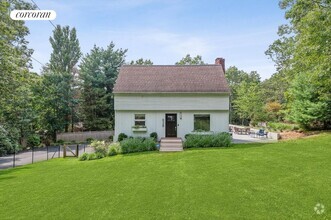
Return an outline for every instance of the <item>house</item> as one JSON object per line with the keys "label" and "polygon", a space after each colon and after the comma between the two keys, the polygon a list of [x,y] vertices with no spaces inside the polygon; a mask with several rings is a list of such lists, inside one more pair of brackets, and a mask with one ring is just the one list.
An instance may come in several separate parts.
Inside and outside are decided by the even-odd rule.
{"label": "house", "polygon": [[170,138],[180,138],[184,141],[185,135],[195,131],[214,132],[227,132],[229,127],[229,88],[225,76],[225,67],[223,58],[217,58],[214,65],[153,65],[149,66],[139,65],[125,65],[121,67],[114,88],[115,129],[114,140],[116,141],[120,133],[124,133],[129,136],[137,137],[138,136],[149,137],[150,133],[157,132],[159,139]]}

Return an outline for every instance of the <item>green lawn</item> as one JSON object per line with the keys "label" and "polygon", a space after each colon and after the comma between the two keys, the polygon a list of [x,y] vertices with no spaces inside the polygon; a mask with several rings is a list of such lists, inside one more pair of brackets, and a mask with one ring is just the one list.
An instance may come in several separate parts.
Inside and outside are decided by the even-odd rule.
{"label": "green lawn", "polygon": [[[162,219],[311,219],[331,219],[331,135],[329,133],[313,137],[292,141],[269,144],[248,144],[236,145],[230,148],[188,150],[176,153],[161,153],[155,152],[112,157],[94,161],[81,162],[76,159],[56,159],[0,172],[0,219]],[[317,216],[313,207],[318,203],[322,203],[325,208],[323,214]]]}

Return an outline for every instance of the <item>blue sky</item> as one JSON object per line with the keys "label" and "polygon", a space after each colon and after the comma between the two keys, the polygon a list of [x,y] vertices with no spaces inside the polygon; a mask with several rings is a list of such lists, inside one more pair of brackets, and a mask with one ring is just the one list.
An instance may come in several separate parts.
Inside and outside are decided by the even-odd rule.
{"label": "blue sky", "polygon": [[[268,78],[276,71],[273,62],[266,57],[264,52],[277,37],[277,27],[286,22],[284,18],[284,12],[278,8],[278,0],[203,0],[199,1],[179,0],[100,0],[96,1],[78,0],[34,0],[41,9],[56,10],[57,16],[53,24],[68,25],[76,28],[82,51],[84,55],[95,45],[105,47],[113,40],[117,48],[128,49],[126,61],[135,60],[141,58],[150,59],[156,64],[173,64],[187,54],[200,55],[206,63],[213,64],[216,57],[223,57],[226,61],[226,67],[235,66],[246,71],[257,70],[263,79]],[[30,45],[35,51],[33,57],[43,63],[48,63],[52,49],[48,39],[52,34],[53,26],[47,21],[27,21],[26,23],[30,30],[28,38]],[[34,71],[40,72],[41,65],[33,61]]]}

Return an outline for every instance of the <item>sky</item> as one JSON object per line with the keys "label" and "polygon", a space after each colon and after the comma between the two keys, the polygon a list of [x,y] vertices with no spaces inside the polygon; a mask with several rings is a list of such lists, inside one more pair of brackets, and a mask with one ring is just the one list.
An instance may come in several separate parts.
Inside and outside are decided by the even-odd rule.
{"label": "sky", "polygon": [[[278,0],[152,0],[100,0],[96,1],[86,0],[34,0],[41,10],[56,10],[57,16],[52,22],[56,25],[75,27],[83,55],[88,54],[94,45],[106,47],[112,40],[117,48],[128,49],[126,61],[136,60],[140,58],[151,59],[155,65],[171,65],[178,61],[188,53],[192,56],[201,55],[203,60],[209,64],[214,64],[216,57],[224,57],[226,67],[235,66],[247,72],[256,71],[260,74],[262,79],[268,78],[276,71],[274,64],[264,53],[272,42],[278,38],[277,34],[278,26],[285,23],[284,12],[278,6]],[[49,40],[54,28],[48,21],[25,21],[30,30],[28,38],[30,48],[34,49],[33,57],[43,64],[48,63],[52,49]],[[33,59],[33,70],[39,73],[42,65]]]}

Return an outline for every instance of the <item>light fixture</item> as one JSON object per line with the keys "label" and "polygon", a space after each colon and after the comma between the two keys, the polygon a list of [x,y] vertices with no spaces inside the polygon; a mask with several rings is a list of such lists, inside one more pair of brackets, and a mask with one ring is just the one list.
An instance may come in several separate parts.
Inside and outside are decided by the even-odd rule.
{"label": "light fixture", "polygon": [[180,114],[180,120],[182,120],[182,112],[178,113]]}

